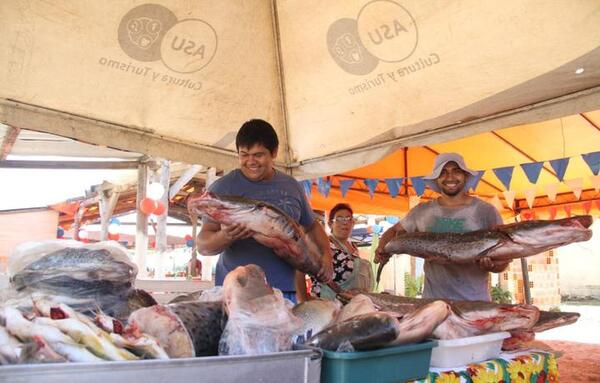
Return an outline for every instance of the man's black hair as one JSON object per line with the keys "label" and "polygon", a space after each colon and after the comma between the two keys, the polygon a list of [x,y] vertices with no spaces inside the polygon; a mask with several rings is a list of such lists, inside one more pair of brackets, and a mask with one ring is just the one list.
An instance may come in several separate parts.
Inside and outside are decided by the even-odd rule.
{"label": "man's black hair", "polygon": [[236,137],[236,148],[239,153],[240,147],[246,148],[250,148],[256,144],[260,144],[269,150],[272,155],[278,148],[279,141],[276,133],[273,127],[266,121],[259,119],[253,119],[244,123],[239,130]]}

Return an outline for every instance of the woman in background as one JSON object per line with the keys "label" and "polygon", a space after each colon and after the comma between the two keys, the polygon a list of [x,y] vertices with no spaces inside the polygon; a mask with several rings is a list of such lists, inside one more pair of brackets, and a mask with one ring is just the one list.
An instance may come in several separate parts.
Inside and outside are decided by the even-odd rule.
{"label": "woman in background", "polygon": [[[350,205],[343,203],[339,203],[330,210],[328,217],[328,222],[331,232],[329,239],[333,263],[333,282],[337,283],[343,290],[371,290],[372,276],[372,271],[370,262],[360,259],[358,249],[350,239],[354,224],[353,211]],[[336,294],[329,287],[318,282],[315,278],[311,276],[311,283],[310,296],[328,299],[334,299]],[[304,284],[305,278],[304,274],[297,273],[297,280],[298,286]],[[298,297],[299,301],[310,299],[304,288],[304,294],[300,293]],[[302,291],[298,287],[296,291]]]}

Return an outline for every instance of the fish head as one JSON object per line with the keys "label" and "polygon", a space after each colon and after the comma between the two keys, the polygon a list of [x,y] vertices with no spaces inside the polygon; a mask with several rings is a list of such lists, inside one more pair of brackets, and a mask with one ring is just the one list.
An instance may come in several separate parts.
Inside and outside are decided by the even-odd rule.
{"label": "fish head", "polygon": [[233,221],[233,217],[242,213],[252,210],[254,206],[247,203],[242,197],[224,196],[220,196],[212,192],[206,190],[201,193],[191,196],[188,200],[187,205],[190,212],[200,215],[206,215],[217,222],[228,223]]}
{"label": "fish head", "polygon": [[223,282],[223,299],[225,306],[229,310],[233,307],[246,306],[252,301],[258,298],[273,294],[273,290],[268,283],[264,272],[259,266],[252,264],[244,266],[239,266],[227,274]]}
{"label": "fish head", "polygon": [[584,215],[555,220],[542,220],[523,222],[518,225],[513,225],[506,229],[506,233],[510,236],[511,240],[522,245],[527,246],[535,247],[539,246],[543,247],[553,243],[557,246],[574,242],[580,242],[589,240],[592,236],[592,230],[588,229],[591,225],[593,220],[590,215]]}

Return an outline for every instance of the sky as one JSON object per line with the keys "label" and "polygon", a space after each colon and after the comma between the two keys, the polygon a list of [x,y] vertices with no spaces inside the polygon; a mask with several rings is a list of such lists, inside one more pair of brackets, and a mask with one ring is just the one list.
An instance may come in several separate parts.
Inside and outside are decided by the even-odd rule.
{"label": "sky", "polygon": [[[0,168],[0,177],[2,184],[0,191],[0,210],[17,209],[47,206],[73,198],[85,196],[85,191],[90,189],[92,185],[101,184],[104,180],[116,183],[127,183],[137,180],[137,169],[103,170],[17,169]],[[22,157],[17,158],[9,156],[9,159],[28,159],[43,160],[39,156],[30,158]],[[70,161],[83,160],[79,158],[69,158]],[[56,160],[55,158],[42,158]],[[101,159],[106,161],[111,159]]]}

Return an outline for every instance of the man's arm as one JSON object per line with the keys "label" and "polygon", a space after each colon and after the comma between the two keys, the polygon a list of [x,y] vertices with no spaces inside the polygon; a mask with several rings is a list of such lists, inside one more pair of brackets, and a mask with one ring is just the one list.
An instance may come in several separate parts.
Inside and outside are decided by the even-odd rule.
{"label": "man's arm", "polygon": [[216,255],[220,253],[232,244],[234,241],[250,237],[255,233],[241,224],[224,225],[214,222],[204,222],[197,237],[197,247],[199,252],[205,255]]}
{"label": "man's arm", "polygon": [[383,233],[379,240],[378,246],[375,251],[375,255],[374,262],[379,263],[387,260],[390,256],[390,254],[386,254],[384,250],[385,245],[389,242],[395,237],[399,234],[406,232],[399,221]]}
{"label": "man's arm", "polygon": [[321,268],[317,276],[316,276],[319,281],[325,284],[331,281],[333,276],[333,261],[328,237],[324,229],[320,223],[315,220],[311,226],[305,229],[306,233],[317,246],[321,255]]}

